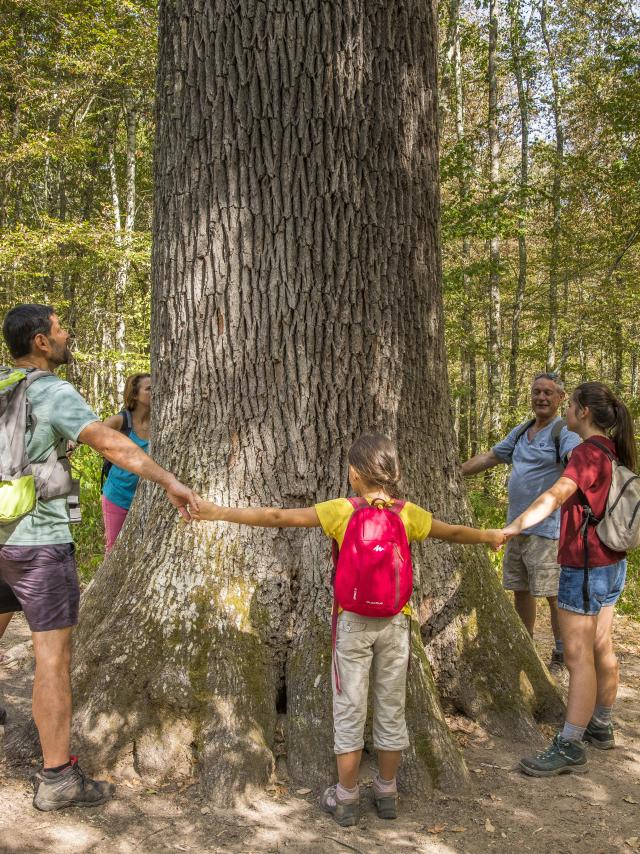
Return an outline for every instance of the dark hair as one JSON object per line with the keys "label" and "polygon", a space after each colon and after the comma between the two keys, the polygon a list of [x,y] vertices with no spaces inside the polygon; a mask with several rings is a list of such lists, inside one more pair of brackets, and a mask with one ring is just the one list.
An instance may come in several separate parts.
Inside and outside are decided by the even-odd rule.
{"label": "dark hair", "polygon": [[5,316],[3,324],[3,333],[5,341],[13,358],[19,358],[30,354],[33,338],[38,334],[50,335],[52,322],[51,318],[55,312],[54,307],[38,304],[22,304],[11,309]]}
{"label": "dark hair", "polygon": [[636,467],[636,450],[633,423],[629,410],[622,401],[615,396],[609,387],[599,382],[585,382],[578,386],[573,393],[572,398],[581,408],[588,407],[590,411],[592,422],[595,426],[608,433],[615,443],[617,455],[622,463],[634,471]]}
{"label": "dark hair", "polygon": [[368,485],[383,489],[392,497],[397,497],[397,493],[401,475],[398,454],[394,443],[387,436],[380,434],[364,434],[357,439],[350,448],[348,455],[348,460],[351,465]]}
{"label": "dark hair", "polygon": [[141,381],[145,378],[150,378],[150,373],[139,373],[130,376],[127,378],[124,391],[124,405],[127,410],[133,411],[135,407],[136,399]]}

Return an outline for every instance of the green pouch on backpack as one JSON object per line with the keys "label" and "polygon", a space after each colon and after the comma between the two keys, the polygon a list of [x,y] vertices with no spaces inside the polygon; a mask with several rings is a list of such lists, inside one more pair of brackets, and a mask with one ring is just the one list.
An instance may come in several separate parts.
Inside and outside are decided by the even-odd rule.
{"label": "green pouch on backpack", "polygon": [[36,503],[36,495],[35,480],[33,475],[28,474],[14,480],[0,481],[0,524],[8,524],[18,520],[33,510]]}

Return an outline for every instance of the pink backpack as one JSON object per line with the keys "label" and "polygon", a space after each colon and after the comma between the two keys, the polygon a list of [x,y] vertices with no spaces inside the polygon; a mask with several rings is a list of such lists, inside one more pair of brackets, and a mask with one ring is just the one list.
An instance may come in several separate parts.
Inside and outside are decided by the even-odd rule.
{"label": "pink backpack", "polygon": [[[383,618],[398,614],[410,599],[413,586],[413,578],[411,553],[405,527],[400,514],[406,502],[396,500],[391,507],[370,505],[364,498],[356,497],[348,499],[355,509],[348,523],[341,549],[333,542],[334,577],[334,603],[332,625],[332,637],[334,649],[337,629],[338,608],[367,617]],[[337,691],[341,691],[333,654]]]}

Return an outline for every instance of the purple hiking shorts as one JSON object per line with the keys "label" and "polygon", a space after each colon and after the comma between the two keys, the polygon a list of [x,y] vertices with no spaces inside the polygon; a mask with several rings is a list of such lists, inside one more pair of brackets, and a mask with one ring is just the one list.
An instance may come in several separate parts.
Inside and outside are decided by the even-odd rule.
{"label": "purple hiking shorts", "polygon": [[0,545],[0,613],[22,610],[33,633],[65,628],[76,625],[78,621],[80,592],[75,559],[75,548],[73,543],[37,546],[20,546]]}

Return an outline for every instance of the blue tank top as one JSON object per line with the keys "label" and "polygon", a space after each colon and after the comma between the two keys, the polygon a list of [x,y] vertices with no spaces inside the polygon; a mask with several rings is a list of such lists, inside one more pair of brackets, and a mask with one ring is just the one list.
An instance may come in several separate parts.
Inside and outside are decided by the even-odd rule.
{"label": "blue tank top", "polygon": [[[112,503],[124,509],[129,509],[133,499],[139,478],[139,476],[125,470],[113,464],[110,469],[108,476],[104,484],[103,495]],[[132,428],[128,437],[143,450],[146,452],[149,444],[149,440],[139,438]]]}

